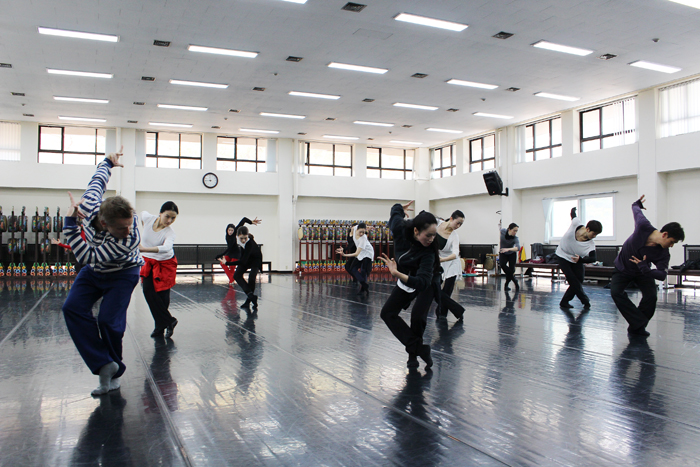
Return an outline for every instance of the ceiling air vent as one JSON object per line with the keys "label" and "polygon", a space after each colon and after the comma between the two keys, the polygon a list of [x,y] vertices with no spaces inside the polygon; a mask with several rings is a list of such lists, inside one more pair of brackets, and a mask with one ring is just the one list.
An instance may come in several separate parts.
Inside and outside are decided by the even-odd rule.
{"label": "ceiling air vent", "polygon": [[367,138],[367,140],[372,141],[375,139],[373,138]]}
{"label": "ceiling air vent", "polygon": [[520,88],[514,87],[511,87],[504,89],[509,92],[516,92],[520,90]]}
{"label": "ceiling air vent", "polygon": [[334,121],[337,119],[332,117],[328,117],[324,120],[330,121]]}
{"label": "ceiling air vent", "polygon": [[240,113],[240,110],[236,109],[229,109],[229,112],[232,113]]}
{"label": "ceiling air vent", "polygon": [[598,57],[598,58],[602,60],[609,60],[614,58],[618,56],[614,54],[604,54]]}
{"label": "ceiling air vent", "polygon": [[255,87],[251,89],[254,91],[264,92],[265,90],[265,88],[263,87]]}
{"label": "ceiling air vent", "polygon": [[502,39],[504,40],[509,38],[513,36],[515,34],[502,31],[492,36],[493,37],[498,39]]}
{"label": "ceiling air vent", "polygon": [[212,129],[219,129],[222,127],[218,126],[211,126]]}
{"label": "ceiling air vent", "polygon": [[402,125],[403,128],[410,128],[414,125]]}
{"label": "ceiling air vent", "polygon": [[292,56],[288,56],[286,59],[286,61],[297,62],[299,62],[304,58],[300,57]]}
{"label": "ceiling air vent", "polygon": [[142,106],[146,103],[142,102],[133,102],[134,105],[138,105]]}
{"label": "ceiling air vent", "polygon": [[137,124],[138,122],[139,121],[131,120],[127,120],[127,123],[133,124]]}
{"label": "ceiling air vent", "polygon": [[171,43],[170,41],[154,40],[153,44],[154,46],[165,47],[169,47]]}
{"label": "ceiling air vent", "polygon": [[25,93],[19,92],[12,92],[10,93],[14,96],[18,96],[23,97],[25,96]]}
{"label": "ceiling air vent", "polygon": [[34,117],[34,114],[32,114],[24,113],[23,116],[28,117]]}
{"label": "ceiling air vent", "polygon": [[296,134],[300,135],[305,135],[308,133],[300,132]]}
{"label": "ceiling air vent", "polygon": [[0,63],[0,68],[12,68],[12,64],[6,63]]}
{"label": "ceiling air vent", "polygon": [[422,73],[415,73],[410,77],[417,78],[424,78],[428,76],[428,74]]}
{"label": "ceiling air vent", "polygon": [[145,81],[154,81],[157,79],[154,77],[142,76],[142,78],[141,79]]}
{"label": "ceiling air vent", "polygon": [[353,12],[359,12],[363,10],[367,5],[357,3],[349,2],[340,9]]}
{"label": "ceiling air vent", "polygon": [[373,102],[376,100],[371,98],[366,98],[362,100],[364,101],[363,102]]}
{"label": "ceiling air vent", "polygon": [[454,108],[450,108],[446,110],[449,112],[457,112],[460,110],[455,108]]}

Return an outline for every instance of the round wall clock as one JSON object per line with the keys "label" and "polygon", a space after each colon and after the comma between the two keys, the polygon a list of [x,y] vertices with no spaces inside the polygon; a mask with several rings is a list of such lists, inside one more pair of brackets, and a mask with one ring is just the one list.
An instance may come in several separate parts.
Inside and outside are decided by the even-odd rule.
{"label": "round wall clock", "polygon": [[209,172],[204,175],[202,180],[205,187],[212,189],[213,188],[217,186],[218,182],[218,178],[216,174]]}

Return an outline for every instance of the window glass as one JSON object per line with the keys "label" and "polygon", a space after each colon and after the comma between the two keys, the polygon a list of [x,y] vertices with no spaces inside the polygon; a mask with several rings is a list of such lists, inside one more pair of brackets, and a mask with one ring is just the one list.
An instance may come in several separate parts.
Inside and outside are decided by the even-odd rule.
{"label": "window glass", "polygon": [[[64,131],[64,151],[69,152],[89,152],[94,154],[96,151],[96,129],[77,127],[66,127]],[[94,155],[93,157],[93,164],[94,162]]]}
{"label": "window glass", "polygon": [[411,171],[413,170],[413,166],[415,154],[415,150],[406,150],[406,169]]}
{"label": "window glass", "polygon": [[256,147],[256,140],[249,138],[237,138],[237,156],[238,160],[245,161],[255,161],[257,156]]}
{"label": "window glass", "polygon": [[309,164],[333,165],[333,144],[319,143],[310,144],[309,157]]}
{"label": "window glass", "polygon": [[55,150],[59,151],[62,150],[62,127],[45,127],[41,126],[40,129],[40,140],[39,145],[40,149],[45,150]]}
{"label": "window glass", "polygon": [[[235,152],[236,148],[236,138],[222,137],[217,137],[217,158],[222,159],[224,158],[229,159],[234,159],[236,154]],[[235,170],[235,163],[233,167],[231,170]]]}
{"label": "window glass", "polygon": [[[171,156],[178,157],[180,156],[179,139],[179,134],[175,133],[167,133],[160,132],[158,135],[158,144],[157,149],[158,151],[157,156]],[[159,167],[163,166],[159,164]]]}
{"label": "window glass", "polygon": [[239,161],[237,164],[237,171],[248,172],[256,172],[257,165],[255,162],[251,162]]}
{"label": "window glass", "polygon": [[201,159],[201,135],[185,134],[180,135],[181,147],[180,155],[183,157],[188,157]]}
{"label": "window glass", "polygon": [[603,231],[600,235],[609,236],[614,236],[614,216],[613,212],[614,200],[612,196],[606,197],[586,198],[581,200],[582,204],[581,211],[582,221],[585,224],[591,220],[598,220],[603,226]]}
{"label": "window glass", "polygon": [[[562,145],[562,134],[561,117],[555,118],[551,120],[552,128],[551,134],[552,138],[552,145]],[[555,157],[557,156],[552,156]]]}
{"label": "window glass", "polygon": [[147,132],[146,137],[146,154],[151,154],[155,155],[156,153],[156,133],[151,132]]}
{"label": "window glass", "polygon": [[95,154],[79,154],[65,153],[63,162],[64,164],[81,165],[95,165]]}
{"label": "window glass", "polygon": [[348,167],[352,165],[351,150],[351,146],[341,145],[335,145],[335,164],[339,166],[348,166]]}
{"label": "window glass", "polygon": [[380,178],[380,173],[379,169],[367,169],[367,177],[370,178]]}
{"label": "window glass", "polygon": [[157,159],[157,167],[162,168],[179,168],[179,159],[177,158],[161,157]]}
{"label": "window glass", "polygon": [[387,179],[404,179],[404,173],[403,171],[393,170],[383,170],[382,173],[382,178]]}
{"label": "window glass", "polygon": [[[367,148],[367,167],[379,167],[380,152],[380,148]],[[377,179],[379,176],[377,172]]]}
{"label": "window glass", "polygon": [[352,173],[351,169],[347,168],[336,168],[335,171],[335,175],[338,176],[352,177]]}
{"label": "window glass", "polygon": [[578,200],[574,199],[569,200],[558,200],[553,202],[552,209],[552,237],[561,238],[571,225],[571,221],[570,212],[573,207],[578,207]]}
{"label": "window glass", "polygon": [[62,164],[62,153],[50,153],[40,152],[38,155],[38,161],[39,163]]}
{"label": "window glass", "polygon": [[582,113],[581,115],[583,127],[582,136],[584,138],[600,135],[600,121],[599,110],[595,110]]}

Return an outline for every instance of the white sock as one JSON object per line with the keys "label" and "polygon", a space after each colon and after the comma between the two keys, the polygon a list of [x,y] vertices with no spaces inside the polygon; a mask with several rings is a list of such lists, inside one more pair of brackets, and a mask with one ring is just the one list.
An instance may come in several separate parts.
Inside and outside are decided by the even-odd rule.
{"label": "white sock", "polygon": [[116,378],[112,378],[112,379],[109,384],[109,391],[112,391],[120,388],[120,378],[118,377]]}
{"label": "white sock", "polygon": [[99,377],[99,386],[91,392],[92,396],[106,394],[110,389],[110,383],[114,375],[118,371],[119,367],[116,362],[111,362],[100,368]]}

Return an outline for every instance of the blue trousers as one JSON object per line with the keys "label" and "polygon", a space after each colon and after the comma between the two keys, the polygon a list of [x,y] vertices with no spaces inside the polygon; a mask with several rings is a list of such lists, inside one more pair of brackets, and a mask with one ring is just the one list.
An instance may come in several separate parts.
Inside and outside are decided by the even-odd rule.
{"label": "blue trousers", "polygon": [[[88,266],[84,266],[77,275],[62,309],[68,330],[79,353],[94,375],[98,375],[101,367],[113,361],[120,366],[114,377],[122,376],[126,368],[122,361],[122,341],[126,325],[126,314],[132,293],[139,280],[139,267],[110,273],[98,273]],[[92,307],[101,297],[102,300],[97,318],[93,316]]]}

